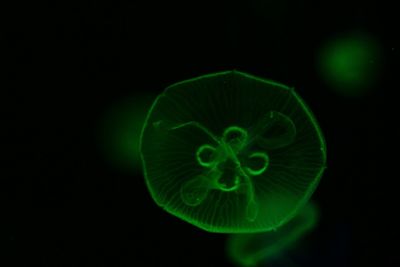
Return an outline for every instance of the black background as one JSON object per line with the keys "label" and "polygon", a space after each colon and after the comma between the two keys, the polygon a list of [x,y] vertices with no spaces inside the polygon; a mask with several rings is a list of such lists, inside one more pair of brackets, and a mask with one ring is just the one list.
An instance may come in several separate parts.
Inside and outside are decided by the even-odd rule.
{"label": "black background", "polygon": [[[375,2],[337,1],[283,1],[258,5],[255,0],[241,3],[218,1],[188,1],[184,4],[171,2],[81,1],[77,4],[56,2],[19,4],[4,8],[3,39],[5,44],[6,84],[2,90],[6,117],[4,121],[6,137],[3,202],[5,227],[2,234],[6,249],[1,252],[9,262],[8,266],[231,266],[224,256],[225,235],[206,233],[166,213],[156,206],[148,193],[141,175],[121,173],[109,167],[100,155],[96,138],[97,123],[105,108],[113,101],[140,91],[160,92],[169,84],[203,74],[230,69],[238,69],[296,87],[316,115],[325,134],[328,148],[328,168],[313,198],[321,210],[321,223],[310,236],[307,255],[299,259],[299,266],[394,266],[399,263],[398,249],[396,179],[398,125],[395,70],[400,48],[396,43],[399,36],[394,4]],[[381,43],[380,77],[371,93],[358,97],[348,98],[330,91],[318,75],[315,63],[315,55],[322,42],[335,34],[353,30],[365,31]]]}

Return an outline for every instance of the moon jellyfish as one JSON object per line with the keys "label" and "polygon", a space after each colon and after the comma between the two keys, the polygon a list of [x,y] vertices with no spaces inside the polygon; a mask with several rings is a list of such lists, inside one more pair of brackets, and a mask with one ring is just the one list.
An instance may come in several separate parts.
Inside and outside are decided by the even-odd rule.
{"label": "moon jellyfish", "polygon": [[292,249],[303,236],[308,232],[314,229],[318,220],[318,210],[313,204],[309,203],[302,208],[296,216],[288,222],[276,230],[263,233],[243,234],[234,234],[229,237],[227,241],[227,255],[232,262],[239,266],[249,267],[267,263],[267,262],[278,261],[281,257],[285,257],[284,253]]}
{"label": "moon jellyfish", "polygon": [[225,233],[237,233],[260,232],[275,229],[293,217],[296,213],[307,201],[315,189],[325,168],[326,160],[326,151],[323,136],[314,116],[304,102],[293,89],[281,84],[237,71],[227,71],[202,76],[171,85],[155,100],[147,116],[142,132],[140,149],[146,183],[154,201],[165,210],[181,219],[207,231]]}

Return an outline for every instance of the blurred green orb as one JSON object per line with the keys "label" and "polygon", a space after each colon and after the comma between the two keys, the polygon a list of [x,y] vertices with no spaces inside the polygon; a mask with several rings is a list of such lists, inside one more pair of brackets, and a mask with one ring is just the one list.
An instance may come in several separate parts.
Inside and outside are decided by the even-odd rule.
{"label": "blurred green orb", "polygon": [[150,94],[135,94],[119,99],[106,108],[100,120],[98,132],[98,142],[102,156],[110,166],[122,172],[137,173],[141,172],[141,166],[139,146],[140,135],[147,111],[155,97]]}
{"label": "blurred green orb", "polygon": [[365,35],[357,35],[356,34],[333,39],[327,42],[321,49],[318,55],[318,70],[322,78],[332,90],[341,95],[348,96],[359,96],[368,92],[374,85],[378,77],[380,68],[380,58],[379,47],[376,41],[372,38]]}

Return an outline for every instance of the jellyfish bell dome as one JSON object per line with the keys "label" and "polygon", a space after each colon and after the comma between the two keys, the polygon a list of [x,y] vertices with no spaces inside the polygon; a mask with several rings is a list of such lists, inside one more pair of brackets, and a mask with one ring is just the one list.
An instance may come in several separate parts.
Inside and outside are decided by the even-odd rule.
{"label": "jellyfish bell dome", "polygon": [[262,232],[275,229],[292,218],[307,201],[315,189],[325,168],[326,160],[326,150],[323,136],[314,116],[304,102],[292,88],[238,71],[227,71],[202,76],[171,85],[156,99],[149,111],[142,130],[140,146],[145,180],[154,201],[168,212],[198,227],[211,232],[236,233]]}

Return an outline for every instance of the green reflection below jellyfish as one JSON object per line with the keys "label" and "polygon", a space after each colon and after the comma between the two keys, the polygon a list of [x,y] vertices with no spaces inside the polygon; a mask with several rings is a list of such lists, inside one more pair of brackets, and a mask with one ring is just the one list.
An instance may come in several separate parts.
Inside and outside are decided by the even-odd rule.
{"label": "green reflection below jellyfish", "polygon": [[238,71],[228,71],[203,76],[177,83],[169,87],[154,102],[148,114],[142,131],[140,148],[146,182],[151,195],[156,203],[172,214],[194,225],[210,232],[233,233],[261,232],[275,229],[291,219],[307,201],[315,189],[325,168],[326,150],[323,136],[314,116],[304,102],[292,88]]}
{"label": "green reflection below jellyfish", "polygon": [[318,211],[316,205],[309,203],[305,206],[304,206],[294,218],[276,230],[263,233],[249,234],[234,234],[228,237],[226,248],[227,255],[230,260],[231,261],[238,266],[249,267],[261,265],[278,259],[285,256],[285,252],[293,248],[304,235],[314,229],[318,220]]}

